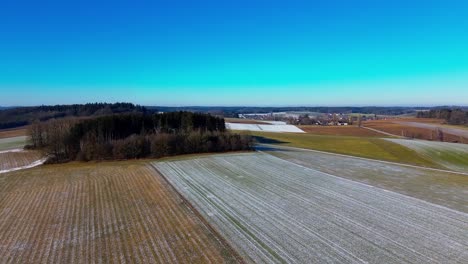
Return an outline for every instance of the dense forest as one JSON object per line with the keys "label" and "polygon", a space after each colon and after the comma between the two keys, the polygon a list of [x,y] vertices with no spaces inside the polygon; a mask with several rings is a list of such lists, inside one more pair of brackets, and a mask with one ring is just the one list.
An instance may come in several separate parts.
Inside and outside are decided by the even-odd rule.
{"label": "dense forest", "polygon": [[448,124],[455,125],[467,125],[468,123],[468,110],[458,109],[442,108],[444,109],[434,109],[427,111],[421,111],[417,113],[417,117],[420,118],[431,118],[444,119]]}
{"label": "dense forest", "polygon": [[41,149],[47,153],[53,162],[62,162],[74,160],[88,161],[93,160],[126,159],[153,157],[157,158],[167,156],[183,154],[210,152],[221,152],[253,149],[252,141],[249,136],[228,133],[225,129],[224,119],[205,114],[188,112],[171,112],[155,114],[142,113],[120,114],[83,119],[71,118],[66,119],[50,120],[46,122],[35,122],[28,128],[32,144],[29,148]]}
{"label": "dense forest", "polygon": [[36,120],[45,121],[52,119],[71,117],[86,117],[99,116],[122,113],[147,113],[147,108],[129,103],[115,103],[111,104],[107,103],[89,103],[87,104],[61,105],[47,106],[21,107],[11,108],[0,110],[0,129],[12,128],[27,125]]}

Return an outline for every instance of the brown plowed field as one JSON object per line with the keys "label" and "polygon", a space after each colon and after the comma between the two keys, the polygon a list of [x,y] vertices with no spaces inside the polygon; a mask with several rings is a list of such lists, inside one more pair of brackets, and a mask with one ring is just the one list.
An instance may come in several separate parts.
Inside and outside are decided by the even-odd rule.
{"label": "brown plowed field", "polygon": [[[408,124],[411,122],[415,122],[419,119],[390,119],[388,120],[380,120],[368,121],[363,123],[364,126],[382,131],[396,135],[411,138],[415,138],[427,140],[433,140],[437,141],[438,137],[435,129],[428,128],[424,127],[418,127]],[[455,142],[468,143],[468,139],[448,133],[444,133],[443,140],[447,142]],[[426,124],[433,124],[435,125],[440,124],[441,121],[436,119],[421,119],[425,121],[419,123]]]}
{"label": "brown plowed field", "polygon": [[383,134],[373,131],[355,126],[321,126],[307,125],[302,126],[298,126],[299,128],[308,133],[322,135],[326,135],[347,136],[370,137],[386,137]]}
{"label": "brown plowed field", "polygon": [[229,246],[205,224],[155,170],[142,163],[117,162],[108,163],[51,165],[0,175],[0,263],[214,263],[233,262],[239,260]]}
{"label": "brown plowed field", "polygon": [[0,130],[0,138],[8,138],[12,137],[25,136],[27,133],[27,128],[23,127],[21,128],[14,129]]}

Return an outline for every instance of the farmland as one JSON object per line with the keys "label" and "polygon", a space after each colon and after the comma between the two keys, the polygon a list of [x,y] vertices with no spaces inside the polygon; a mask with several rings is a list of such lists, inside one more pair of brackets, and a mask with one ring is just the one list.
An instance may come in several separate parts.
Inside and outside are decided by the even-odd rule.
{"label": "farmland", "polygon": [[300,133],[304,133],[304,131],[297,127],[293,125],[289,125],[281,124],[278,125],[274,124],[256,124],[234,123],[226,123],[226,128],[231,130],[246,131],[255,131],[276,132],[287,132]]}
{"label": "farmland", "polygon": [[19,137],[1,138],[0,139],[0,151],[8,150],[13,149],[23,148],[24,146],[27,142],[27,136],[17,136]]}
{"label": "farmland", "polygon": [[418,140],[392,139],[387,140],[397,143],[414,150],[422,155],[427,157],[433,160],[439,164],[447,168],[457,171],[464,172],[468,172],[468,144],[461,144],[442,142],[438,142]]}
{"label": "farmland", "polygon": [[341,178],[289,162],[267,154],[260,153],[219,155],[194,159],[153,163],[154,167],[166,177],[213,225],[249,262],[290,263],[314,262],[319,263],[331,262],[336,263],[399,263],[403,262],[420,263],[462,263],[468,256],[466,249],[468,245],[468,214],[439,206],[393,192]]}
{"label": "farmland", "polygon": [[362,137],[339,136],[323,135],[287,133],[250,132],[251,135],[256,136],[259,141],[263,143],[270,143],[275,142],[281,145],[324,151],[361,157],[417,165],[438,168],[444,168],[426,157],[421,156],[415,151],[395,143],[378,138]]}
{"label": "farmland", "polygon": [[464,127],[448,126],[429,123],[416,122],[404,121],[399,121],[398,123],[409,126],[413,127],[429,129],[429,130],[433,130],[438,128],[444,132],[445,133],[461,137],[468,139],[468,130]]}
{"label": "farmland", "polygon": [[5,172],[12,169],[30,166],[35,164],[39,161],[38,166],[42,161],[43,157],[41,153],[36,151],[30,151],[17,150],[13,151],[0,151],[0,173]]}
{"label": "farmland", "polygon": [[232,250],[178,195],[153,169],[142,162],[77,163],[58,165],[49,165],[0,175],[0,263],[177,263],[219,263],[240,261]]}
{"label": "farmland", "polygon": [[447,207],[468,213],[468,175],[447,172],[394,164],[352,157],[338,156],[328,153],[280,147],[275,147],[274,151],[268,151],[270,154],[297,164],[330,174],[357,181],[410,196]]}
{"label": "farmland", "polygon": [[232,118],[224,118],[225,120],[225,122],[231,123],[248,124],[265,124],[265,122],[257,120],[250,119]]}
{"label": "farmland", "polygon": [[320,135],[348,136],[365,137],[381,137],[386,136],[381,133],[362,128],[355,126],[327,126],[307,125],[299,126],[299,128],[308,133]]}
{"label": "farmland", "polygon": [[364,126],[399,136],[429,140],[439,140],[439,136],[436,130],[437,128],[444,133],[443,137],[443,141],[468,143],[468,130],[461,127],[457,128],[453,126],[448,126],[440,124],[440,120],[435,120],[431,119],[427,120],[423,119],[392,119],[388,120],[383,120],[369,121],[364,123]]}
{"label": "farmland", "polygon": [[23,127],[21,128],[12,129],[0,130],[0,139],[2,138],[6,138],[22,136],[26,136],[27,132],[27,129]]}

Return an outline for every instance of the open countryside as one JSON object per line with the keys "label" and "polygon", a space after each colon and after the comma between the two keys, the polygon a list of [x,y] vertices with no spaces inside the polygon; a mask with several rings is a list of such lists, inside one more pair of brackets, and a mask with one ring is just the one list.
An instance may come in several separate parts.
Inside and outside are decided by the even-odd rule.
{"label": "open countryside", "polygon": [[150,166],[137,162],[121,162],[100,164],[72,164],[48,166],[13,172],[0,175],[0,263],[73,263],[108,262],[185,263],[232,263],[241,261],[226,242],[209,228],[204,220],[199,217]]}
{"label": "open countryside", "polygon": [[220,232],[230,239],[238,250],[251,261],[273,263],[302,263],[312,259],[317,262],[352,263],[399,263],[403,262],[420,263],[435,263],[442,262],[463,263],[466,258],[468,215],[403,195],[351,181],[312,169],[307,168],[266,154],[240,154],[236,155],[216,156],[180,161],[152,163],[156,169],[160,172],[202,212],[204,216],[211,220]]}
{"label": "open countryside", "polygon": [[[235,150],[241,139],[255,138],[255,151],[240,148],[235,153],[195,153],[186,147],[193,146],[204,152],[203,134],[185,134],[184,144],[177,144],[177,136],[153,136],[150,131],[160,125],[159,131],[178,128],[181,134],[187,133],[187,117],[205,121],[207,116],[179,113],[172,115],[155,114],[151,118],[132,114],[106,118],[98,117],[74,121],[52,120],[41,125],[33,123],[26,132],[4,134],[0,156],[0,206],[1,262],[23,263],[48,262],[71,263],[108,262],[197,263],[305,263],[309,262],[358,263],[464,263],[468,241],[468,150],[465,144],[420,140],[387,135],[354,125],[339,126],[291,125],[286,121],[237,119],[225,125],[231,135],[211,134],[223,142],[224,149]],[[90,152],[96,161],[41,165],[45,162],[56,163],[52,157],[68,143],[66,134],[79,124],[106,130],[100,123],[114,121],[121,125],[130,120],[143,120],[147,136],[130,136],[120,143],[113,141],[111,154]],[[149,147],[145,159],[112,161],[112,156],[132,155],[144,145]],[[173,124],[150,121],[171,115]],[[140,131],[139,122],[132,121],[123,127]],[[84,145],[91,138],[84,133],[81,151],[92,151]],[[179,150],[183,156],[158,157]],[[34,141],[51,145],[43,148],[33,148]],[[272,128],[255,131],[251,126]],[[218,119],[203,124],[223,123]],[[216,150],[213,142],[205,146]],[[49,135],[55,140],[47,144]],[[301,129],[290,132],[289,127]],[[30,143],[28,149],[21,148]]]}
{"label": "open countryside", "polygon": [[393,0],[389,1],[281,1],[277,0],[195,1],[68,1],[50,0],[46,1],[2,1],[0,15],[0,264],[225,264],[468,264],[468,1]]}

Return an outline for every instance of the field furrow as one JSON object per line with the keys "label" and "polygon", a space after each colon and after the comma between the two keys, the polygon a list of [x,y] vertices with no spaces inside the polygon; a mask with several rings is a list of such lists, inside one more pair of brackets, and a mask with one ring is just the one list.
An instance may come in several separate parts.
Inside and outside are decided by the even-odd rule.
{"label": "field furrow", "polygon": [[4,152],[0,153],[0,173],[13,169],[26,166],[31,164],[37,161],[42,159],[43,157],[39,152],[35,151],[30,151],[17,150],[13,151]]}
{"label": "field furrow", "polygon": [[20,171],[2,174],[0,178],[0,255],[0,263],[187,263],[233,263],[241,260],[228,244],[208,227],[192,210],[156,171],[144,163],[116,162],[116,163],[51,165]]}
{"label": "field furrow", "polygon": [[[289,162],[267,154],[251,154],[221,155],[184,160],[163,162],[156,162],[152,165],[167,178],[215,227],[227,240],[231,241],[246,259],[252,262],[279,263],[283,262],[294,263],[314,262],[321,263],[399,263],[403,262],[418,263],[460,263],[467,257],[468,239],[468,215],[464,213],[439,206],[393,192],[352,181]],[[335,163],[340,161],[335,156]]]}
{"label": "field furrow", "polygon": [[449,173],[442,171],[428,170],[416,167],[402,166],[395,164],[356,158],[305,150],[281,148],[267,152],[282,159],[287,160],[302,166],[333,175],[393,191],[463,212],[468,213],[468,179],[467,175],[454,173]]}

